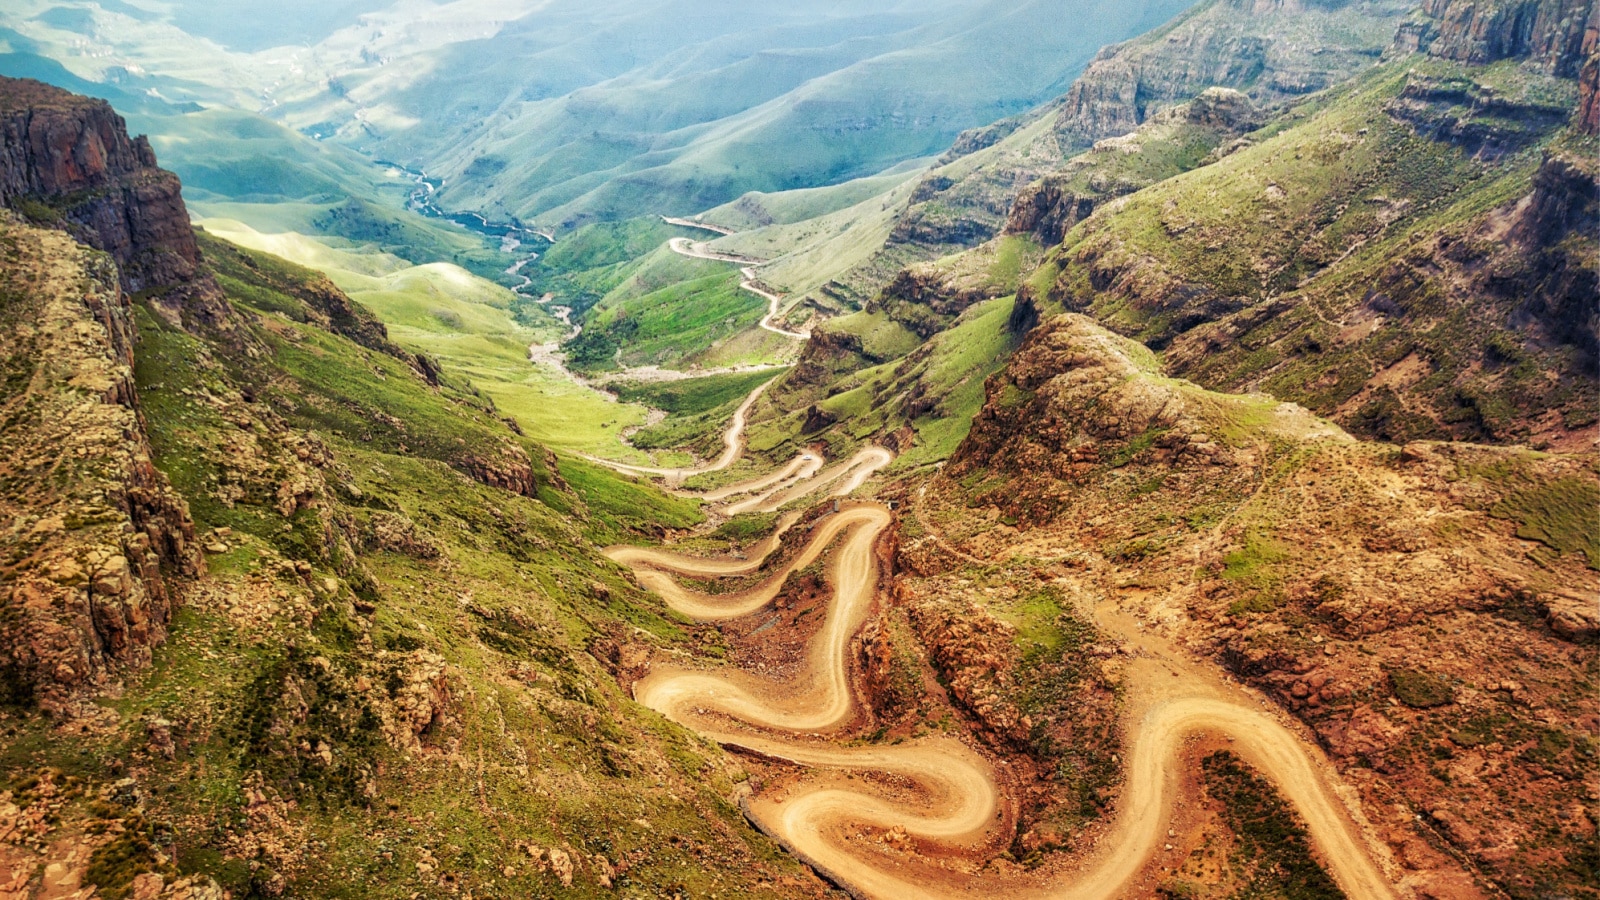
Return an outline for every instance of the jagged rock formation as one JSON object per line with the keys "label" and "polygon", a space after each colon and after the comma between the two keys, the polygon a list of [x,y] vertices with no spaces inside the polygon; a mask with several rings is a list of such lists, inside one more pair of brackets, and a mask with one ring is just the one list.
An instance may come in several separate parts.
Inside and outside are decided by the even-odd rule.
{"label": "jagged rock formation", "polygon": [[[1249,456],[1209,433],[1219,404],[1253,412],[1264,406],[1268,413],[1260,417],[1262,435],[1294,440],[1350,440],[1341,431],[1293,404],[1276,404],[1261,398],[1215,396],[1158,378],[1155,358],[1142,346],[1112,334],[1081,315],[1061,315],[1042,324],[1031,333],[1002,372],[992,376],[986,387],[988,400],[948,468],[953,478],[979,469],[1005,473],[1012,478],[1012,509],[1035,521],[1064,513],[1071,506],[1058,495],[1124,455],[1130,443],[1148,452],[1153,462],[1170,468],[1177,479],[1198,467],[1222,466],[1209,472],[1209,491],[1221,491],[1225,481],[1215,476],[1234,473],[1250,477],[1237,462]],[[1249,482],[1226,484],[1231,490],[1244,491]]]}
{"label": "jagged rock formation", "polygon": [[134,330],[128,301],[111,260],[58,232],[27,227],[3,212],[4,251],[0,261],[0,318],[8,337],[0,346],[0,365],[6,376],[0,397],[5,419],[0,431],[0,513],[7,552],[0,574],[0,694],[11,703],[60,711],[75,691],[103,683],[123,668],[149,663],[152,648],[164,640],[175,597],[168,578],[195,574],[203,568],[187,506],[154,466],[133,380]]}
{"label": "jagged rock formation", "polygon": [[906,268],[867,307],[868,312],[881,310],[924,340],[943,330],[961,313],[975,303],[988,298],[988,292],[978,287],[962,285],[945,273],[928,266]]}
{"label": "jagged rock formation", "polygon": [[1583,133],[1590,135],[1600,134],[1600,56],[1591,45],[1600,42],[1600,29],[1592,33],[1592,39],[1586,39],[1589,56],[1582,68],[1579,77],[1579,101],[1578,108],[1574,115],[1574,126]]}
{"label": "jagged rock formation", "polygon": [[226,326],[228,312],[214,284],[201,267],[200,256],[176,175],[159,168],[147,139],[129,137],[124,122],[105,101],[83,97],[28,79],[0,78],[0,205],[19,210],[36,223],[66,229],[84,243],[110,254],[118,267],[123,288],[130,292],[161,291],[176,314],[190,316],[211,327]]}

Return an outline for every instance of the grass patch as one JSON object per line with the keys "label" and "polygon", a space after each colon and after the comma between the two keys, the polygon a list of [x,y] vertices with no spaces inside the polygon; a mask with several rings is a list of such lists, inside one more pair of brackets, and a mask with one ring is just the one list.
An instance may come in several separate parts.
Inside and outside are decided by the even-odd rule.
{"label": "grass patch", "polygon": [[732,541],[743,544],[757,539],[771,533],[779,517],[779,513],[750,513],[740,515],[728,520],[718,527],[711,535],[715,538]]}
{"label": "grass patch", "polygon": [[559,473],[583,501],[591,517],[587,530],[597,543],[604,544],[619,540],[629,534],[668,528],[680,529],[694,526],[705,520],[697,502],[669,495],[648,484],[621,476],[604,467],[581,460],[565,458],[559,462]]}
{"label": "grass patch", "polygon": [[636,403],[663,410],[674,415],[692,415],[710,411],[742,399],[757,387],[781,376],[782,371],[765,370],[753,372],[723,374],[666,382],[622,383],[611,386],[611,390],[624,402]]}
{"label": "grass patch", "polygon": [[1283,602],[1282,577],[1277,567],[1290,558],[1289,550],[1260,532],[1252,531],[1245,535],[1242,545],[1224,556],[1222,577],[1237,584],[1249,593],[1230,604],[1230,615],[1273,611]]}
{"label": "grass patch", "polygon": [[1590,569],[1600,569],[1600,485],[1591,479],[1570,476],[1516,490],[1490,508],[1490,515],[1517,522],[1517,537],[1540,542],[1563,553],[1582,553]]}

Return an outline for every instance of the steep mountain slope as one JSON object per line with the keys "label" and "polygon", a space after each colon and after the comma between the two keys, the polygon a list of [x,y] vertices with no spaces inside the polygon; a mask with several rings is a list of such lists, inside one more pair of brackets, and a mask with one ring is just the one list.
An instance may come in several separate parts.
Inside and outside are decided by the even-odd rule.
{"label": "steep mountain slope", "polygon": [[[103,105],[0,81],[7,150],[1,175],[0,294],[1,449],[0,516],[16,549],[0,567],[0,861],[6,890],[39,900],[85,886],[103,896],[824,896],[815,871],[859,895],[1200,897],[1595,898],[1600,462],[1596,452],[1596,144],[1600,25],[1592,2],[1427,0],[1413,15],[1384,4],[1217,3],[1106,54],[1059,104],[966,135],[926,172],[901,169],[820,190],[745,196],[704,216],[752,230],[705,244],[707,229],[650,216],[581,227],[517,270],[529,279],[517,297],[456,270],[212,220],[218,232],[328,267],[330,278],[188,229],[177,183]],[[619,386],[621,396],[677,414],[615,445],[633,407],[568,426],[558,395],[514,384],[558,294],[586,326],[566,347],[586,370],[742,362],[762,306],[723,250],[787,256],[758,274],[789,272],[792,369]],[[381,13],[323,43],[321,54],[421,43],[448,55],[507,34],[506,6],[459,0],[405,20]],[[545,448],[667,449],[663,492]],[[410,72],[362,58],[367,90],[390,89]],[[727,50],[698,46],[659,58],[687,71]]]}
{"label": "steep mountain slope", "polygon": [[[1215,0],[1138,39],[1106,48],[1066,95],[1030,112],[965,134],[916,181],[879,177],[848,183],[830,193],[842,206],[807,219],[773,215],[769,208],[803,207],[813,195],[798,193],[793,203],[754,194],[705,212],[702,220],[739,231],[711,242],[711,249],[769,261],[759,269],[762,281],[784,294],[789,323],[862,309],[906,267],[977,245],[999,234],[1035,231],[1048,246],[1103,201],[1129,193],[1215,158],[1229,142],[1312,91],[1344,81],[1375,61],[1391,41],[1412,3],[1253,4]],[[1149,120],[1152,127],[1132,144],[1106,145],[1093,160],[1070,162],[1094,140],[1129,134]],[[869,185],[888,182],[878,195],[857,199]],[[1121,167],[1112,161],[1121,152],[1133,162]]]}
{"label": "steep mountain slope", "polygon": [[518,261],[499,238],[466,231],[447,221],[423,217],[407,210],[412,195],[418,188],[414,177],[389,165],[381,165],[349,148],[317,140],[252,112],[164,101],[156,84],[139,77],[110,74],[110,82],[94,82],[73,74],[54,60],[19,48],[35,46],[16,35],[9,39],[12,52],[0,52],[0,76],[30,78],[110,102],[129,117],[133,128],[153,136],[153,147],[170,169],[184,179],[190,204],[203,214],[243,220],[259,230],[325,236],[429,262],[449,261],[466,267],[482,277],[508,279],[504,271]]}
{"label": "steep mountain slope", "polygon": [[[1570,135],[1552,143],[1577,99],[1574,84],[1504,64],[1475,71],[1437,62],[1384,69],[1292,127],[1214,165],[1132,196],[1112,214],[1092,218],[1070,234],[1050,264],[1059,274],[1041,299],[1093,315],[1167,352],[1172,371],[1218,387],[1263,389],[1307,404],[1365,433],[1396,439],[1446,435],[1473,440],[1561,442],[1593,421],[1595,352],[1591,303],[1596,284],[1592,257],[1581,249],[1595,225],[1592,140]],[[1460,106],[1480,94],[1496,97],[1459,128]]]}
{"label": "steep mountain slope", "polygon": [[[1033,300],[1053,270],[1040,267],[1045,258],[1039,235],[1048,236],[1104,202],[1217,158],[1258,121],[1259,114],[1241,93],[1213,88],[1194,100],[1163,112],[1124,138],[1103,142],[1020,194],[1014,206],[1010,233],[971,250],[903,270],[860,312],[823,322],[800,355],[800,365],[770,394],[772,408],[789,414],[778,420],[762,409],[759,445],[840,437],[839,431],[887,442],[901,451],[900,466],[944,460],[954,449],[981,405],[983,379],[997,370],[1040,314]],[[1012,302],[1020,290],[1024,303]]]}
{"label": "steep mountain slope", "polygon": [[[855,13],[875,28],[867,34],[849,17],[812,17],[768,24],[760,9],[737,3],[723,9],[724,29],[742,25],[754,33],[732,33],[709,47],[695,47],[548,104],[528,93],[495,102],[496,120],[446,144],[426,130],[392,137],[390,144],[422,153],[450,182],[442,201],[496,210],[563,227],[589,219],[702,209],[750,191],[805,187],[875,173],[903,160],[936,152],[962,129],[1032,105],[1060,88],[1097,46],[1118,35],[1138,32],[1182,9],[1182,3],[1092,4],[1067,21],[1056,4],[1029,2],[932,5],[911,19],[906,6]],[[667,21],[697,14],[672,3],[653,15]],[[989,54],[995,45],[1017,48],[997,66]]]}
{"label": "steep mountain slope", "polygon": [[[1049,589],[1119,628],[1134,657],[1177,645],[1256,687],[1308,725],[1361,795],[1378,834],[1396,850],[1400,878],[1422,896],[1485,896],[1456,868],[1455,855],[1489,891],[1517,897],[1592,896],[1593,817],[1579,813],[1595,748],[1587,727],[1593,718],[1600,547],[1591,513],[1600,493],[1595,456],[1545,455],[1523,449],[1426,442],[1395,445],[1360,442],[1302,409],[1261,395],[1220,395],[1160,374],[1155,354],[1077,315],[1062,315],[1036,327],[1002,372],[992,377],[971,434],[939,475],[906,496],[899,554],[915,577],[900,586],[903,596],[937,598],[965,592],[986,566],[1010,569],[1016,597]],[[1078,718],[1042,718],[1013,687],[1027,682],[1025,667],[992,673],[968,669],[962,699],[998,726],[1040,746],[1082,746]],[[1204,885],[1218,874],[1192,855],[1167,877]],[[979,592],[973,603],[1001,614],[1011,593]]]}
{"label": "steep mountain slope", "polygon": [[[1018,197],[1008,234],[976,249],[903,270],[862,309],[818,327],[793,370],[755,405],[749,447],[779,459],[805,445],[836,454],[871,440],[897,448],[899,479],[880,494],[899,502],[895,628],[915,634],[959,706],[1011,745],[1058,764],[1056,782],[1022,810],[1014,853],[1047,855],[1084,828],[1083,812],[1116,790],[1101,711],[1076,694],[1070,712],[1039,703],[1037,672],[1056,664],[1111,687],[1149,655],[1207,659],[1299,719],[1361,795],[1375,831],[1394,851],[1394,881],[1427,897],[1593,895],[1595,819],[1579,809],[1591,788],[1596,571],[1595,336],[1594,48],[1571,37],[1593,21],[1593,6],[1551,2],[1481,6],[1430,4],[1399,29],[1392,59],[1273,114],[1241,105],[1243,127],[1189,140],[1206,102],[1150,115],[1131,136],[1101,143]],[[1240,887],[1195,849],[1215,846],[1178,828],[1168,833],[1179,864],[1151,874],[1163,896],[1233,896]],[[1099,634],[1091,665],[1080,648],[1040,653],[1040,622],[1089,610]],[[1538,442],[1542,451],[1453,441]]]}
{"label": "steep mountain slope", "polygon": [[693,505],[554,456],[522,436],[458,375],[392,344],[382,324],[320,276],[272,257],[193,237],[174,177],[160,170],[106,106],[32,84],[3,81],[6,118],[69,140],[35,142],[32,156],[7,152],[6,203],[42,221],[106,243],[108,254],[0,211],[0,295],[8,341],[4,361],[6,559],[0,572],[0,859],[8,891],[27,898],[83,888],[111,898],[330,895],[409,896],[417,890],[593,894],[619,889],[659,896],[727,891],[742,896],[816,896],[818,884],[745,824],[729,801],[743,773],[718,750],[632,706],[609,671],[654,646],[703,646],[591,547],[700,518]]}

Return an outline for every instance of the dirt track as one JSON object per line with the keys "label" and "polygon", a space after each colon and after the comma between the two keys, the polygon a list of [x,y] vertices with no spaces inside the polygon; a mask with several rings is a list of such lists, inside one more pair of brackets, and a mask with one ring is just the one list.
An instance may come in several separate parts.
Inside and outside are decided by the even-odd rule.
{"label": "dirt track", "polygon": [[[801,468],[794,477],[748,499],[729,505],[725,511],[731,515],[747,512],[767,512],[775,510],[792,501],[809,495],[837,481],[844,481],[831,495],[841,497],[850,495],[873,474],[893,461],[893,455],[882,447],[871,446],[859,451],[849,459],[820,472],[820,459],[816,464],[817,468]],[[743,483],[740,494],[756,489],[752,486],[764,479]]]}
{"label": "dirt track", "polygon": [[[837,497],[847,496],[858,488],[873,474],[893,461],[893,455],[882,447],[870,446],[859,451],[849,459],[825,470],[826,460],[814,453],[802,453],[784,467],[766,475],[692,495],[708,502],[718,503],[745,495],[752,495],[727,505],[724,512],[729,515],[751,512],[771,512],[790,502],[812,494],[838,481],[844,482],[832,493]],[[754,389],[736,410],[723,434],[724,451],[717,460],[704,466],[680,468],[660,468],[631,465],[584,454],[585,459],[625,473],[661,477],[671,486],[679,485],[691,476],[724,470],[740,458],[750,409],[770,385],[770,381]]]}
{"label": "dirt track", "polygon": [[[869,609],[877,581],[873,547],[892,515],[877,505],[854,505],[819,522],[802,552],[755,588],[734,594],[706,595],[683,589],[669,573],[711,578],[753,572],[778,541],[763,542],[746,561],[709,560],[658,550],[613,548],[612,558],[634,567],[642,583],[659,592],[674,609],[700,619],[729,619],[756,612],[772,600],[789,574],[815,561],[841,534],[849,535],[834,553],[829,571],[835,596],[822,629],[810,645],[803,674],[782,682],[738,670],[704,671],[661,665],[634,687],[639,701],[725,745],[739,746],[820,771],[774,795],[756,795],[745,802],[751,817],[793,852],[859,897],[889,898],[994,896],[1109,900],[1122,894],[1160,848],[1181,782],[1177,766],[1186,740],[1201,733],[1231,738],[1234,750],[1264,773],[1301,814],[1330,873],[1351,898],[1391,898],[1397,895],[1369,852],[1363,832],[1328,776],[1328,763],[1295,732],[1255,706],[1255,699],[1184,662],[1139,659],[1128,675],[1130,703],[1126,782],[1112,829],[1075,871],[1043,870],[1026,878],[966,875],[938,867],[885,862],[843,838],[863,827],[902,828],[914,839],[959,850],[988,845],[1006,811],[993,769],[981,756],[954,739],[942,737],[889,746],[835,747],[815,738],[850,721],[854,708],[847,673],[847,644]],[[892,795],[837,775],[851,770],[888,773],[913,786]]]}
{"label": "dirt track", "polygon": [[[660,593],[674,609],[696,618],[723,619],[746,615],[772,602],[790,572],[812,564],[841,533],[850,533],[832,559],[829,577],[838,588],[820,633],[810,647],[806,672],[798,682],[775,685],[766,679],[741,677],[734,673],[708,673],[660,667],[634,686],[636,700],[680,721],[710,710],[763,728],[794,732],[818,732],[847,723],[854,705],[845,664],[847,645],[871,606],[876,586],[874,548],[878,537],[891,521],[887,510],[875,505],[852,507],[819,521],[804,551],[792,563],[751,591],[727,595],[702,595],[682,589],[656,569],[635,567],[642,582]],[[714,574],[697,559],[657,551],[641,561],[692,575]]]}
{"label": "dirt track", "polygon": [[622,472],[633,474],[661,476],[674,485],[695,475],[719,471],[733,464],[743,452],[743,436],[749,412],[761,395],[771,384],[770,379],[753,390],[734,412],[729,425],[723,434],[724,450],[716,460],[704,466],[688,468],[661,468],[637,466],[604,459],[585,454],[584,458]]}

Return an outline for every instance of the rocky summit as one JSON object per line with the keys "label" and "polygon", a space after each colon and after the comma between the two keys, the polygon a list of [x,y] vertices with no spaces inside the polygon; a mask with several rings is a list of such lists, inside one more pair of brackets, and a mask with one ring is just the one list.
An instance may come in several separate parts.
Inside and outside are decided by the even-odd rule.
{"label": "rocky summit", "polygon": [[1258,0],[748,4],[708,10],[663,1],[288,4],[17,0],[0,21],[0,900],[246,900],[250,898],[1093,898],[1097,900],[1600,900],[1600,14],[1592,0]]}

